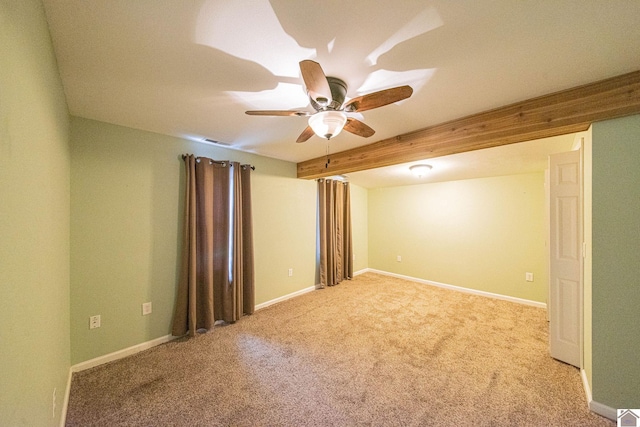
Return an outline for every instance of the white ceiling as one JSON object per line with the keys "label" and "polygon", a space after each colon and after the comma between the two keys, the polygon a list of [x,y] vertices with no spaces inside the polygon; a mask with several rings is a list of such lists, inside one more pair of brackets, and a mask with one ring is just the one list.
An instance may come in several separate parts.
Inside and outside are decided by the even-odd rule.
{"label": "white ceiling", "polygon": [[[571,151],[580,133],[561,136],[520,143],[446,156],[376,169],[345,174],[350,182],[366,188],[376,188],[450,181],[457,180],[529,173],[544,171],[547,167],[549,154]],[[432,166],[431,170],[424,176],[416,177],[409,171],[410,165],[423,164]]]}
{"label": "white ceiling", "polygon": [[[232,148],[295,162],[322,156],[327,152],[327,142],[315,136],[302,145],[294,142],[307,123],[304,117],[256,117],[243,114],[247,109],[288,109],[307,107],[297,62],[309,58],[319,61],[327,75],[339,77],[349,84],[348,97],[407,83],[415,89],[411,99],[362,113],[359,118],[377,131],[367,139],[343,132],[329,143],[330,152],[337,152],[493,108],[640,69],[640,0],[547,0],[525,1],[503,0],[351,0],[347,1],[269,0],[44,0],[57,59],[71,115],[196,140],[208,138],[230,144]],[[461,176],[483,164],[494,174],[504,174],[499,168],[512,164],[502,153],[518,155],[523,168],[528,155],[494,149],[459,156]],[[361,176],[372,182],[397,182],[392,168],[384,168],[375,175],[370,172],[350,174],[354,183]]]}

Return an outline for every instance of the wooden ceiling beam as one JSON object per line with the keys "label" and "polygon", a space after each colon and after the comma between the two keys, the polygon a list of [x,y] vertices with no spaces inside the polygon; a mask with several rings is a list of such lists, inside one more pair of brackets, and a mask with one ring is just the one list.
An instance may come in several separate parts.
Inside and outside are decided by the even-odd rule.
{"label": "wooden ceiling beam", "polygon": [[640,70],[627,74],[543,96],[400,135],[357,148],[336,153],[330,155],[330,164],[326,163],[326,155],[297,164],[297,177],[310,179],[364,170],[481,149],[494,147],[587,130],[591,123],[640,113]]}

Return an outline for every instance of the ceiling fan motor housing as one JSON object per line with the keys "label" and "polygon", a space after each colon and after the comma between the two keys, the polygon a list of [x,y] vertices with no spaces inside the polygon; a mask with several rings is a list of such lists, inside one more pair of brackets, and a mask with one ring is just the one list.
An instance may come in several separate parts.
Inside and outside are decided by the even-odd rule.
{"label": "ceiling fan motor housing", "polygon": [[344,102],[346,95],[347,89],[347,85],[343,80],[333,77],[326,77],[331,91],[332,101],[324,106],[322,102],[316,102],[322,100],[318,99],[317,101],[310,97],[310,102],[312,106],[316,111],[329,110],[339,110]]}

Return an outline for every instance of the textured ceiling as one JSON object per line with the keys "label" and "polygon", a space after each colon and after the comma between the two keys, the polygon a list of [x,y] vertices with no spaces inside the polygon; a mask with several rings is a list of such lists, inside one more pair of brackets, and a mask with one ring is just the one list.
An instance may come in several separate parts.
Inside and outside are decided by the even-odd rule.
{"label": "textured ceiling", "polygon": [[[640,69],[640,1],[626,0],[575,1],[559,0],[520,1],[506,0],[409,1],[199,0],[184,2],[172,0],[44,0],[57,59],[71,115],[197,140],[208,138],[229,144],[232,148],[295,162],[345,150],[485,110]],[[412,85],[415,94],[408,100],[362,113],[359,118],[377,131],[367,139],[343,132],[329,143],[315,136],[302,145],[294,142],[307,123],[303,117],[255,117],[244,115],[244,110],[304,108],[308,106],[297,62],[310,58],[320,62],[326,74],[343,79],[349,86],[347,98],[402,84]]]}

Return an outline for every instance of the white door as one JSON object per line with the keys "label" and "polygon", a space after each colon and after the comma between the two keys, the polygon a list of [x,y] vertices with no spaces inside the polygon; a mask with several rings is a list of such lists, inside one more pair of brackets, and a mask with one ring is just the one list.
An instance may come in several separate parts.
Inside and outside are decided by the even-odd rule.
{"label": "white door", "polygon": [[550,251],[549,317],[550,337],[550,352],[552,357],[577,367],[581,367],[582,343],[582,266],[583,262],[582,245],[582,176],[581,151],[553,154],[549,158]]}

